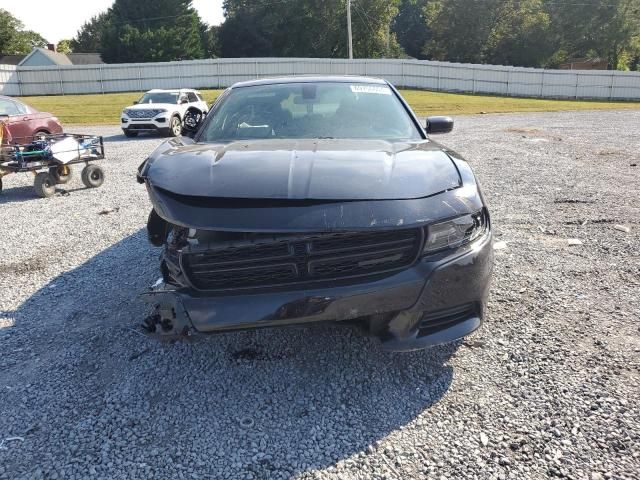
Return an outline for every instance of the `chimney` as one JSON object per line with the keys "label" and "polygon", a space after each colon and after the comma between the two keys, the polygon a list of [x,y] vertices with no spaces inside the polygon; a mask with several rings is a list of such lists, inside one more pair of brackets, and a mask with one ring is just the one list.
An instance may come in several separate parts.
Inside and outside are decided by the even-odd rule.
{"label": "chimney", "polygon": [[56,51],[56,48],[55,44],[47,44],[47,49],[54,52]]}

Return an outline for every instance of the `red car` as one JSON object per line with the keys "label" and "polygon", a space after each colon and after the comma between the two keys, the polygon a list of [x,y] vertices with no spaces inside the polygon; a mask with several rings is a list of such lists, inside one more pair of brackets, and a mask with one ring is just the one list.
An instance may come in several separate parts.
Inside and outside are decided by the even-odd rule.
{"label": "red car", "polygon": [[5,143],[17,142],[18,143],[27,143],[32,141],[34,137],[41,135],[62,133],[63,129],[58,119],[50,113],[41,112],[13,98],[4,96],[0,96],[0,122],[4,122],[10,138],[4,138]]}

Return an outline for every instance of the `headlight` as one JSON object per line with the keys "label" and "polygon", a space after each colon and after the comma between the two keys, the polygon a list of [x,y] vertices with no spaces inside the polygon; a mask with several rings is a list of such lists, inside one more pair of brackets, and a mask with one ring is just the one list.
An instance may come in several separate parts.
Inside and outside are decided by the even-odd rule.
{"label": "headlight", "polygon": [[482,210],[476,213],[464,215],[459,217],[427,226],[427,239],[423,253],[429,254],[446,249],[454,249],[474,241],[482,236],[488,230],[488,220],[486,211]]}

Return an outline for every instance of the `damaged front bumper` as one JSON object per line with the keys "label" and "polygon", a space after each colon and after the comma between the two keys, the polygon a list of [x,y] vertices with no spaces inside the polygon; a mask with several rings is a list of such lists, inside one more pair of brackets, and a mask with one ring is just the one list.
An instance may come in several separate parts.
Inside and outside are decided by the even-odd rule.
{"label": "damaged front bumper", "polygon": [[410,267],[384,278],[347,285],[258,293],[239,293],[216,295],[185,288],[175,288],[160,282],[142,295],[146,301],[155,305],[155,313],[148,319],[147,328],[160,334],[185,335],[204,334],[232,330],[334,321],[363,320],[381,340],[385,349],[395,351],[409,351],[455,340],[471,333],[481,325],[488,293],[493,260],[490,229],[482,238],[456,251],[420,259]]}

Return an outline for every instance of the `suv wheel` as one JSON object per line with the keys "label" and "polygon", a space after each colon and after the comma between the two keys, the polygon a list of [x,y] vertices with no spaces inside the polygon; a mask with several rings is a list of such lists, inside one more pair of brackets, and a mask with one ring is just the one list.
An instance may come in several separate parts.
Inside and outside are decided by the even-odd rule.
{"label": "suv wheel", "polygon": [[171,118],[170,122],[170,126],[168,130],[168,136],[175,137],[177,137],[181,135],[182,131],[182,124],[180,118],[176,115]]}

